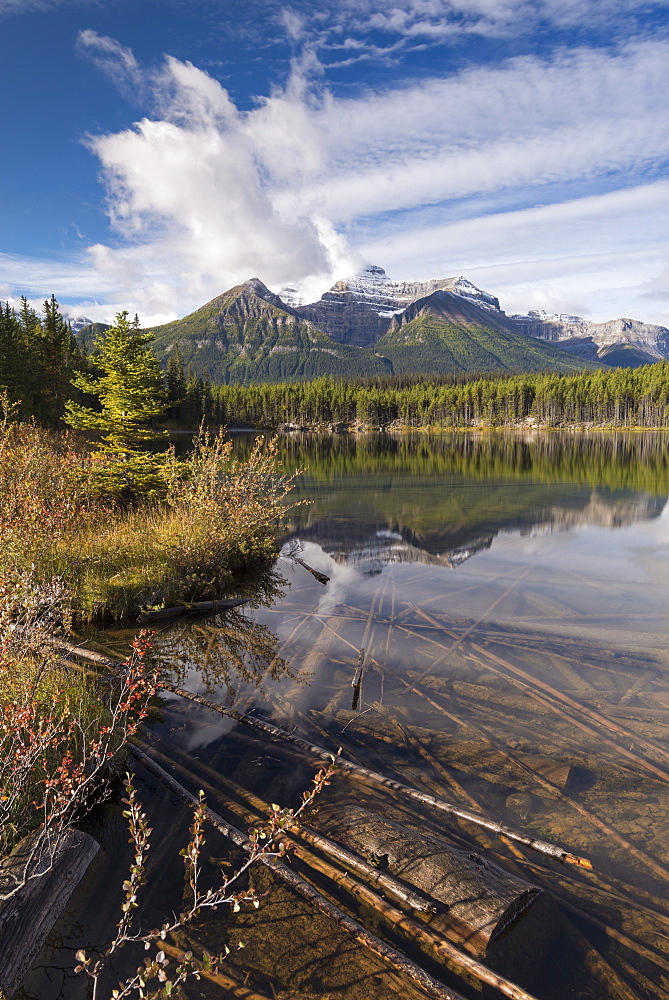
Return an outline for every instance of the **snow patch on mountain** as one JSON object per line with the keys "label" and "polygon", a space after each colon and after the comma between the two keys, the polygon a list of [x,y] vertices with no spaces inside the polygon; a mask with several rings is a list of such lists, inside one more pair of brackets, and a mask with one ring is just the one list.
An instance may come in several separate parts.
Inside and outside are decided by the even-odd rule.
{"label": "snow patch on mountain", "polygon": [[499,302],[496,297],[478,288],[462,275],[443,279],[434,279],[424,282],[395,281],[388,277],[384,269],[376,265],[369,265],[355,275],[337,282],[321,299],[325,299],[334,293],[349,294],[361,303],[365,304],[380,315],[390,317],[399,313],[416,300],[427,296],[438,290],[446,290],[465,298],[474,300],[477,304],[500,312]]}
{"label": "snow patch on mountain", "polygon": [[538,310],[531,310],[526,314],[512,314],[510,318],[522,322],[548,322],[578,324],[585,324],[588,322],[583,317],[562,313],[553,313],[540,309]]}

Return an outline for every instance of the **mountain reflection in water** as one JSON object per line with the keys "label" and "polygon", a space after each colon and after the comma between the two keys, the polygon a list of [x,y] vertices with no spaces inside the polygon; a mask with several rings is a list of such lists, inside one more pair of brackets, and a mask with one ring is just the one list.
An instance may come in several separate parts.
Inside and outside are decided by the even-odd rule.
{"label": "mountain reflection in water", "polygon": [[316,498],[315,506],[297,510],[289,520],[290,538],[314,542],[339,562],[347,562],[365,572],[379,572],[384,564],[404,562],[434,563],[454,568],[477,553],[489,548],[497,534],[513,532],[531,533],[591,526],[613,529],[661,516],[669,493],[669,468],[663,435],[566,436],[557,434],[520,439],[507,435],[477,435],[328,437],[302,435],[283,442],[284,462],[305,466],[306,472],[298,487],[298,494]]}

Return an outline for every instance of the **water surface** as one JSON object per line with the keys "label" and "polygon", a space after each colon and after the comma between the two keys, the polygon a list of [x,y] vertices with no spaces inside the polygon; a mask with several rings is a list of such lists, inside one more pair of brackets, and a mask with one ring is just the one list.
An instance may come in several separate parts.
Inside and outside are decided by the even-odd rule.
{"label": "water surface", "polygon": [[[179,623],[159,636],[159,653],[183,686],[270,721],[375,770],[592,859],[591,874],[517,846],[471,824],[337,776],[323,798],[343,810],[357,803],[488,858],[551,893],[558,905],[555,936],[539,967],[530,953],[516,978],[541,999],[669,997],[669,840],[667,825],[669,769],[669,684],[667,642],[669,543],[669,461],[666,435],[498,435],[289,437],[281,441],[284,468],[307,467],[294,497],[314,501],[291,511],[275,571],[245,613]],[[414,997],[414,990],[283,889],[274,889],[256,914],[203,921],[196,940],[211,949],[242,935],[248,945],[230,964],[266,997]],[[153,734],[157,748],[213,785],[217,774],[266,800],[294,806],[313,769],[230,720],[173,699]],[[489,996],[432,962],[430,972],[468,997]],[[293,556],[330,577],[321,585]],[[359,692],[352,685],[363,649],[365,663]],[[192,996],[225,995],[199,986]],[[167,807],[152,805],[161,824]]]}

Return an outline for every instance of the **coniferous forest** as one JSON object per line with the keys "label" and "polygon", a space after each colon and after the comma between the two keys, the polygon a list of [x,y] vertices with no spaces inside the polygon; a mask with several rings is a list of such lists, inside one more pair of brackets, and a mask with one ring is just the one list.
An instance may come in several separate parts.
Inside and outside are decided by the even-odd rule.
{"label": "coniferous forest", "polygon": [[207,387],[203,397],[206,415],[218,424],[264,426],[331,424],[386,426],[394,424],[410,428],[438,427],[505,426],[531,421],[551,427],[578,424],[657,428],[669,425],[669,361],[633,369],[601,369],[577,375],[529,374],[510,376],[488,376],[459,381],[449,377],[399,376],[355,382],[322,378],[309,383],[270,385]]}
{"label": "coniferous forest", "polygon": [[39,423],[55,425],[61,421],[66,401],[73,396],[71,381],[76,371],[87,367],[86,349],[79,344],[61,313],[54,295],[44,302],[42,317],[38,315],[24,297],[18,313],[8,305],[0,306],[0,387],[5,388],[11,400],[20,404],[19,415],[24,420],[33,417]]}
{"label": "coniferous forest", "polygon": [[[175,428],[194,428],[203,420],[217,426],[274,428],[289,425],[441,427],[504,426],[530,422],[545,426],[581,425],[658,428],[669,426],[669,361],[635,368],[603,368],[567,375],[548,373],[457,375],[416,374],[347,379],[324,376],[309,382],[242,385],[217,385],[184,366],[178,347],[170,355],[163,377],[168,405],[164,419]],[[19,312],[6,305],[0,308],[0,387],[6,388],[10,399],[20,403],[20,417],[55,426],[61,423],[67,399],[78,397],[71,383],[77,372],[95,373],[95,353],[77,341],[53,296],[45,302],[42,316],[38,316],[24,298]]]}

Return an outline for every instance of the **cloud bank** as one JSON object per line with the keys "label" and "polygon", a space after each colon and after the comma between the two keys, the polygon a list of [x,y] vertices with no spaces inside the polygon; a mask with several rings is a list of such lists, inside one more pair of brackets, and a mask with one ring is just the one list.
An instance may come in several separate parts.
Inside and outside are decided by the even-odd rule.
{"label": "cloud bank", "polygon": [[[105,286],[116,284],[132,307],[155,316],[179,313],[255,274],[275,289],[294,280],[314,295],[367,259],[398,269],[401,276],[427,277],[500,265],[499,257],[529,261],[590,256],[593,206],[611,192],[643,189],[651,200],[650,211],[628,218],[617,234],[604,227],[626,259],[637,260],[638,219],[657,213],[667,203],[667,185],[643,185],[669,157],[669,136],[664,123],[665,94],[669,91],[669,43],[650,39],[606,50],[583,47],[544,59],[528,56],[347,99],[335,97],[323,87],[313,46],[304,48],[285,87],[260,100],[252,111],[240,112],[221,83],[193,65],[168,56],[158,70],[142,70],[131,51],[88,30],[78,40],[102,70],[152,104],[153,115],[116,134],[88,137],[88,147],[100,159],[110,219],[120,244],[91,246],[88,255]],[[575,182],[599,192],[587,204],[566,194]],[[288,12],[283,19],[293,39],[304,35],[304,22]],[[504,9],[481,1],[460,6],[481,15]],[[555,208],[537,209],[541,224],[528,225],[527,210],[546,201]],[[429,0],[412,8],[417,16],[445,5]],[[425,228],[426,206],[444,222]],[[669,243],[667,232],[650,241],[654,247]],[[656,287],[647,274],[646,297]],[[368,19],[382,13],[369,4]],[[654,251],[647,255],[658,275]],[[577,4],[560,9],[565,17]]]}

